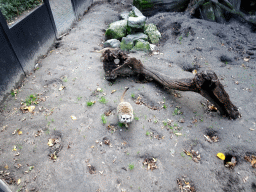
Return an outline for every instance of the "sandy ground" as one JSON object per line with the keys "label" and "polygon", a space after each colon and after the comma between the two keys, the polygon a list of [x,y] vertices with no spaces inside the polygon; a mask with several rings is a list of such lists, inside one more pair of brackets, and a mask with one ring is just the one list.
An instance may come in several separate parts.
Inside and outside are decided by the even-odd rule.
{"label": "sandy ground", "polygon": [[[157,25],[163,37],[158,47],[161,54],[152,56],[140,52],[131,54],[147,65],[168,75],[176,77],[188,77],[193,75],[182,70],[192,66],[200,66],[198,70],[211,69],[215,71],[230,96],[231,101],[241,110],[242,118],[233,121],[221,116],[216,112],[209,111],[207,100],[196,93],[165,90],[153,82],[143,83],[134,78],[121,78],[112,83],[105,80],[100,54],[91,51],[100,46],[104,40],[104,31],[111,22],[118,20],[118,13],[121,9],[119,4],[106,4],[95,4],[89,11],[43,60],[39,60],[39,68],[26,78],[16,97],[9,96],[1,108],[0,125],[0,177],[8,183],[11,191],[169,191],[180,191],[177,179],[198,191],[256,191],[256,170],[243,157],[256,154],[255,146],[256,120],[255,114],[256,104],[255,53],[256,37],[249,27],[242,23],[234,20],[225,25],[189,18],[180,13],[161,13],[147,20]],[[124,99],[131,103],[134,109],[135,121],[127,128],[119,126],[116,114],[116,108],[122,93],[126,86],[130,87]],[[31,94],[37,95],[38,101],[33,113],[20,111],[21,101],[25,101]],[[218,152],[224,153],[228,158],[236,157],[237,163],[233,169],[226,168],[223,161],[215,157]],[[184,150],[198,152],[200,159],[196,160],[185,154]],[[220,140],[215,143],[208,142],[203,135],[217,136]],[[87,106],[87,101],[97,101],[93,106]],[[101,119],[105,112],[107,116],[105,125]],[[137,97],[140,97],[144,104],[136,104]],[[145,160],[151,160],[152,166],[146,165]],[[48,139],[55,139],[51,147]],[[172,120],[171,127],[167,125],[168,119]],[[106,103],[100,103],[105,97]],[[243,59],[250,56],[249,61]],[[102,91],[96,92],[99,87]]]}

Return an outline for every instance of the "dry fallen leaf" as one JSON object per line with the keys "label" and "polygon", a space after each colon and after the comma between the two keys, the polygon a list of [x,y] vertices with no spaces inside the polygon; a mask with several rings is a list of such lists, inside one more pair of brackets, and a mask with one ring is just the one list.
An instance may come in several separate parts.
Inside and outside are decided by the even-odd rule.
{"label": "dry fallen leaf", "polygon": [[23,134],[21,130],[19,130],[18,133],[18,135],[22,135]]}
{"label": "dry fallen leaf", "polygon": [[246,57],[245,56],[244,61],[248,62],[250,59],[250,57]]}
{"label": "dry fallen leaf", "polygon": [[47,145],[48,143],[48,146],[52,147],[54,145],[55,141],[55,139],[49,139]]}
{"label": "dry fallen leaf", "polygon": [[8,165],[6,164],[4,168],[7,169],[8,169]]}
{"label": "dry fallen leaf", "polygon": [[36,107],[32,105],[28,107],[28,111],[31,113],[33,113],[33,112],[35,108]]}
{"label": "dry fallen leaf", "polygon": [[195,68],[192,72],[192,74],[195,74],[193,75],[197,74],[197,70]]}
{"label": "dry fallen leaf", "polygon": [[102,89],[101,88],[97,88],[97,90],[99,93]]}
{"label": "dry fallen leaf", "polygon": [[111,93],[112,94],[116,92],[116,90],[112,90]]}
{"label": "dry fallen leaf", "polygon": [[65,87],[66,86],[61,85],[59,89],[59,91],[63,90]]}
{"label": "dry fallen leaf", "polygon": [[18,179],[17,184],[18,186],[21,182],[21,179]]}
{"label": "dry fallen leaf", "polygon": [[175,133],[176,136],[182,136],[182,133]]}
{"label": "dry fallen leaf", "polygon": [[75,116],[71,115],[71,119],[73,120],[77,120],[77,118]]}

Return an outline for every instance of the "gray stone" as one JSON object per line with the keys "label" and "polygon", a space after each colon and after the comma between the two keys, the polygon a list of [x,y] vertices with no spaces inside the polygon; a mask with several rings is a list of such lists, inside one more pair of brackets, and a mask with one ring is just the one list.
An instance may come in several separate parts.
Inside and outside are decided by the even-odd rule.
{"label": "gray stone", "polygon": [[125,12],[120,13],[120,17],[124,20],[127,20],[129,17],[129,12],[125,11]]}
{"label": "gray stone", "polygon": [[132,34],[127,36],[126,38],[130,39],[130,41],[134,41],[133,42],[140,39],[147,41],[148,40],[148,36],[146,34],[142,33],[135,33],[137,34]]}
{"label": "gray stone", "polygon": [[116,39],[109,39],[111,40],[107,40],[104,44],[104,48],[109,47],[115,48],[119,48],[120,46],[120,41]]}
{"label": "gray stone", "polygon": [[136,17],[145,16],[139,11],[141,10],[137,9],[134,5],[132,8],[132,10],[133,12]]}
{"label": "gray stone", "polygon": [[144,28],[146,20],[146,17],[144,16],[141,16],[137,17],[129,17],[128,20],[128,27],[133,28],[140,29]]}

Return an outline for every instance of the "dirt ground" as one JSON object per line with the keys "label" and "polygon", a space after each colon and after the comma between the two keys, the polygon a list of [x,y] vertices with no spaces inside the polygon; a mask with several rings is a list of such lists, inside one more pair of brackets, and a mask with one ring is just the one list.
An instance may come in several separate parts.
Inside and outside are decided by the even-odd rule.
{"label": "dirt ground", "polygon": [[[210,110],[206,99],[197,93],[165,90],[153,82],[141,83],[136,77],[120,78],[114,82],[109,82],[104,79],[104,72],[100,58],[100,53],[91,52],[95,47],[100,48],[104,39],[104,31],[110,23],[119,19],[118,14],[124,8],[119,4],[95,4],[62,40],[58,42],[45,58],[41,59],[35,69],[24,81],[23,85],[15,96],[10,95],[1,107],[0,126],[0,178],[7,182],[12,191],[166,191],[233,191],[256,191],[256,169],[243,157],[256,155],[256,124],[255,110],[256,106],[256,74],[255,65],[256,35],[248,25],[233,19],[225,25],[188,17],[181,13],[160,13],[148,19],[147,23],[155,23],[163,35],[158,48],[160,53],[152,56],[141,52],[129,54],[143,61],[142,63],[173,77],[188,77],[194,75],[183,70],[197,66],[198,70],[211,69],[215,71],[233,103],[239,108],[242,117],[236,120],[230,120]],[[116,108],[125,87],[130,87],[124,99],[131,103],[134,109],[135,119],[127,130],[119,124],[116,114]],[[235,156],[237,163],[233,168],[226,168],[222,160],[215,156],[220,152],[225,153],[228,162]],[[26,108],[20,109],[25,100],[38,103],[31,114]],[[210,143],[205,137],[217,136],[219,141]],[[92,106],[88,106],[90,101],[96,101]],[[26,99],[31,95],[31,100]]]}

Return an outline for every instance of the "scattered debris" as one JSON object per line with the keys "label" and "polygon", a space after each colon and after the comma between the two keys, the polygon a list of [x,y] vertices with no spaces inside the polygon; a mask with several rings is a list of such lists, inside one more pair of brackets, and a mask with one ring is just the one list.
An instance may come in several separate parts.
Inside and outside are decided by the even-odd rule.
{"label": "scattered debris", "polygon": [[204,135],[204,136],[208,142],[212,143],[213,142],[218,142],[219,140],[218,136],[214,136]]}
{"label": "scattered debris", "polygon": [[110,125],[107,126],[107,129],[112,131],[115,132],[116,131],[116,127],[115,126],[110,124]]}
{"label": "scattered debris", "polygon": [[212,104],[211,104],[209,105],[208,106],[208,110],[210,111],[217,112],[217,108]]}
{"label": "scattered debris", "polygon": [[37,137],[41,135],[43,131],[42,130],[38,130],[34,135],[36,137]]}
{"label": "scattered debris", "polygon": [[93,166],[89,164],[87,165],[88,167],[90,175],[91,174],[95,174],[96,172],[96,168]]}
{"label": "scattered debris", "polygon": [[106,137],[103,138],[103,143],[107,145],[110,145],[110,140]]}
{"label": "scattered debris", "polygon": [[226,162],[225,167],[232,169],[233,169],[237,162],[236,159],[236,157],[232,156],[234,157],[232,157],[230,162]]}
{"label": "scattered debris", "polygon": [[184,176],[182,179],[177,179],[177,183],[179,187],[180,191],[181,192],[196,192],[196,191],[194,186],[189,183],[191,182],[186,181]]}
{"label": "scattered debris", "polygon": [[28,112],[33,113],[35,108],[35,106],[34,105],[28,106],[25,104],[23,104],[20,108],[23,113],[27,113]]}
{"label": "scattered debris", "polygon": [[191,157],[194,162],[199,163],[199,162],[201,159],[201,157],[198,151],[191,150],[191,151],[184,150],[184,153],[189,156]]}
{"label": "scattered debris", "polygon": [[112,114],[112,110],[107,110],[109,111],[104,112],[105,116],[110,116]]}
{"label": "scattered debris", "polygon": [[254,155],[250,155],[252,156],[245,156],[244,159],[249,162],[250,162],[252,167],[255,168],[256,168],[256,156]]}
{"label": "scattered debris", "polygon": [[77,120],[77,118],[73,115],[70,116],[72,120]]}
{"label": "scattered debris", "polygon": [[157,168],[156,164],[157,160],[156,158],[146,158],[145,160],[144,158],[143,165],[146,165],[147,166],[147,170],[152,170],[153,172],[154,169],[158,169]]}
{"label": "scattered debris", "polygon": [[63,146],[61,144],[61,139],[59,138],[52,138],[54,139],[49,139],[48,142],[49,143],[47,143],[50,148],[50,154],[49,152],[50,159],[54,161],[54,162],[56,161],[58,156],[57,156],[58,154],[61,150]]}

